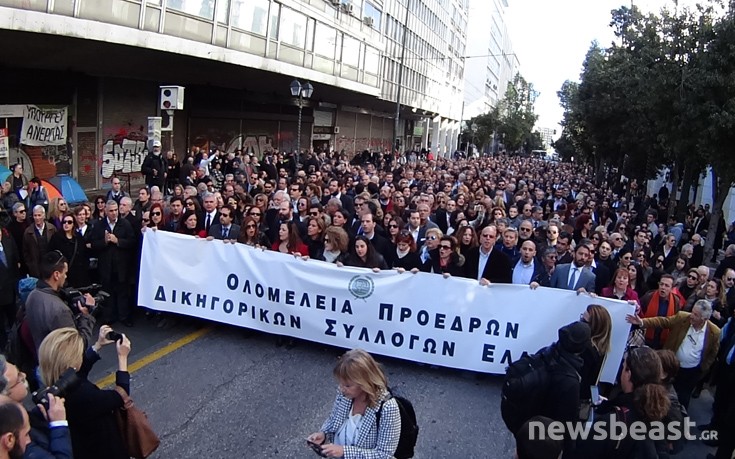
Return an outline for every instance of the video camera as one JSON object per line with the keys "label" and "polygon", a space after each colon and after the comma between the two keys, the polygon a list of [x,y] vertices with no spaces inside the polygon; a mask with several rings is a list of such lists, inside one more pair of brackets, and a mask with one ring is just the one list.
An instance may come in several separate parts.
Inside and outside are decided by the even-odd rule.
{"label": "video camera", "polygon": [[52,385],[42,390],[37,391],[32,394],[32,399],[35,404],[42,404],[47,411],[49,410],[49,402],[48,393],[56,397],[64,397],[70,389],[72,389],[78,385],[81,381],[76,372],[73,368],[69,368],[64,371],[56,382]]}
{"label": "video camera", "polygon": [[[96,317],[105,300],[110,297],[110,294],[102,290],[102,285],[98,284],[92,284],[88,286],[76,288],[70,287],[64,288],[59,290],[59,295],[67,304],[74,314],[79,314],[80,312],[78,305],[80,301],[84,305],[89,308],[89,313]],[[86,305],[86,300],[83,296],[88,293],[93,296],[96,305]]]}

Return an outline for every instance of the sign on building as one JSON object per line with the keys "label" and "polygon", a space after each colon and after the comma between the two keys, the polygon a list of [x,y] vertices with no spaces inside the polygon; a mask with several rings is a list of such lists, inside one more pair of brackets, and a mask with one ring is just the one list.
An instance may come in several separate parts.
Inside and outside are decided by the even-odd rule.
{"label": "sign on building", "polygon": [[21,133],[21,144],[33,146],[65,145],[67,137],[67,121],[68,107],[58,108],[43,108],[33,105],[26,105],[23,112],[23,119]]}
{"label": "sign on building", "polygon": [[0,159],[4,159],[8,158],[9,154],[9,145],[8,130],[3,127],[0,131]]}

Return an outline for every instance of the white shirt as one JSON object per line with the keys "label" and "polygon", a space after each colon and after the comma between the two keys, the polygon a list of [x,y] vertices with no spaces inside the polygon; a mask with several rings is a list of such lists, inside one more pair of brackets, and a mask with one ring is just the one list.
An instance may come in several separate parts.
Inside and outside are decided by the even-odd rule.
{"label": "white shirt", "polygon": [[115,222],[111,222],[108,217],[107,221],[110,228],[110,232],[111,234],[114,230],[115,224],[116,226],[116,220]]}
{"label": "white shirt", "polygon": [[219,221],[214,219],[216,215],[217,211],[216,209],[213,211],[205,214],[205,225],[206,223],[207,216],[209,216],[210,222],[210,226],[216,223],[219,223]]}
{"label": "white shirt", "polygon": [[693,326],[690,326],[680,346],[676,353],[676,355],[680,363],[681,368],[694,368],[701,364],[702,353],[704,346],[706,323],[700,331],[695,330]]}
{"label": "white shirt", "polygon": [[483,274],[490,255],[492,252],[492,248],[486,255],[483,250],[481,246],[479,249],[478,266],[478,280],[482,279]]}
{"label": "white shirt", "polygon": [[336,434],[335,433],[334,444],[345,446],[352,446],[356,443],[363,415],[357,414],[353,414],[350,411],[350,414]]}
{"label": "white shirt", "polygon": [[409,227],[411,234],[414,239],[414,240],[417,244],[419,241],[418,242],[419,229],[421,228],[412,229],[414,228]]}
{"label": "white shirt", "polygon": [[532,278],[534,270],[534,264],[532,260],[528,265],[523,263],[522,259],[519,260],[513,270],[512,283],[515,284],[527,285],[531,283]]}

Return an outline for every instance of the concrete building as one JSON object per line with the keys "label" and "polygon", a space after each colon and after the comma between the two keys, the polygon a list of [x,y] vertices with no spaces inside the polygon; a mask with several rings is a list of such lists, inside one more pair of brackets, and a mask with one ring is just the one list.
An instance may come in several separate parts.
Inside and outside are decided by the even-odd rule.
{"label": "concrete building", "polygon": [[[168,115],[160,106],[160,85],[185,86],[183,108],[175,111],[172,133],[163,132],[163,145],[180,154],[193,146],[231,151],[241,148],[259,155],[268,150],[294,151],[296,145],[354,153],[366,150],[390,150],[400,138],[401,149],[414,146],[444,153],[454,150],[461,119],[467,6],[464,0],[0,0],[0,39],[5,45],[0,56],[4,83],[0,101],[0,123],[7,122],[10,145],[10,162],[23,161],[27,174],[45,177],[68,171],[87,189],[104,187],[114,173],[135,184],[140,183],[140,168],[149,146],[148,117]],[[23,144],[26,105],[66,109],[63,121],[52,127],[67,139]],[[300,118],[298,98],[291,96],[289,86],[293,79],[313,84],[313,96],[303,100]],[[395,126],[396,102],[400,90],[400,123]],[[301,118],[301,138],[296,139]]]}
{"label": "concrete building", "polygon": [[549,128],[539,127],[535,129],[538,131],[544,144],[545,149],[549,149],[554,139],[553,137],[557,131],[553,128]]}
{"label": "concrete building", "polygon": [[469,119],[481,114],[489,112],[504,97],[507,85],[519,70],[519,61],[514,52],[505,21],[505,10],[508,6],[508,0],[472,0],[469,7],[469,16],[467,46],[467,56],[465,64],[464,120]]}

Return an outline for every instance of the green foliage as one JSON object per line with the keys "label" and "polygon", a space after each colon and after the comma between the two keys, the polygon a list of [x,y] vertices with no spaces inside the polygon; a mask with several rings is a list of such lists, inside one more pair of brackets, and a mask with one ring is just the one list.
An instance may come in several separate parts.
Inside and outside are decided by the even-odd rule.
{"label": "green foliage", "polygon": [[[478,116],[469,120],[465,129],[462,134],[463,141],[470,141],[474,138],[477,145],[482,146],[490,144],[493,139],[493,132],[497,134],[497,139],[502,139],[507,151],[516,151],[522,149],[530,150],[542,148],[543,142],[539,134],[532,131],[538,116],[534,112],[534,104],[538,93],[533,89],[533,85],[525,80],[520,74],[516,74],[512,82],[509,82],[504,97],[492,111]],[[470,127],[474,124],[478,128],[474,135]]]}

